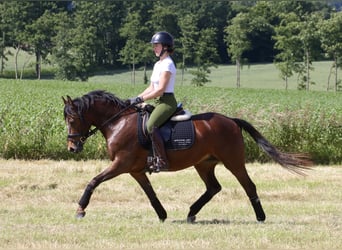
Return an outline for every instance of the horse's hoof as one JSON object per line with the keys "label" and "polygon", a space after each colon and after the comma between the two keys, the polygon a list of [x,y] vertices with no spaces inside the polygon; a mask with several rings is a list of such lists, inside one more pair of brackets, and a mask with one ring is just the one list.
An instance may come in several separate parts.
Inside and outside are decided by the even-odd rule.
{"label": "horse's hoof", "polygon": [[187,217],[187,223],[194,223],[196,219],[196,216],[191,216]]}
{"label": "horse's hoof", "polygon": [[85,217],[86,213],[87,212],[83,211],[81,212],[77,212],[75,217],[77,218],[75,219],[81,219]]}

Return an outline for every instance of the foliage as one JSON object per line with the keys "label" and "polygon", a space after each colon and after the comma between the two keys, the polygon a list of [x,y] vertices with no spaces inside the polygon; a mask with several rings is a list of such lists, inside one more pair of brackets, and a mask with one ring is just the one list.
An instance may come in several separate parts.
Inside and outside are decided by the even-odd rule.
{"label": "foliage", "polygon": [[[323,49],[327,52],[327,57],[333,57],[333,62],[330,72],[334,69],[334,73],[335,77],[334,86],[336,92],[339,86],[338,75],[338,68],[342,68],[342,12],[338,12],[333,14],[331,18],[326,20],[323,20],[321,25],[320,32],[321,40]],[[328,80],[327,89],[328,91],[330,86],[329,87],[330,82]],[[329,80],[330,80],[331,73],[329,76]]]}
{"label": "foliage", "polygon": [[[40,78],[40,68],[42,61],[52,58],[57,71],[57,78],[75,80],[86,80],[97,68],[120,67],[131,64],[133,69],[142,66],[147,67],[154,56],[148,48],[148,42],[153,33],[162,30],[166,30],[172,33],[176,39],[176,48],[175,59],[184,71],[189,66],[200,66],[201,75],[206,72],[201,70],[202,64],[213,64],[233,62],[237,64],[237,86],[239,87],[239,70],[244,62],[269,62],[276,58],[280,66],[282,76],[286,79],[297,68],[296,63],[303,63],[305,67],[300,67],[300,82],[304,79],[307,90],[310,82],[311,61],[315,59],[316,53],[322,60],[322,55],[316,31],[320,23],[318,17],[328,21],[334,12],[330,4],[317,1],[253,1],[249,2],[239,1],[232,2],[220,1],[197,1],[187,0],[170,2],[156,1],[70,1],[66,2],[50,1],[7,1],[0,2],[0,12],[1,18],[0,29],[2,44],[0,56],[5,59],[4,47],[14,47],[16,59],[23,50],[35,55],[37,78]],[[297,35],[302,42],[297,48],[290,47],[283,51],[285,47],[280,45],[279,50],[275,47],[274,32],[278,25],[284,24],[283,19],[294,15],[300,19],[296,24],[299,28]],[[290,60],[289,55],[298,51],[302,53],[298,61]],[[15,70],[16,78],[19,78],[18,61]],[[286,40],[294,33],[284,33]],[[325,51],[329,56],[329,60],[333,57],[330,52]],[[284,51],[286,55],[276,56]],[[336,33],[337,42],[340,34]],[[330,50],[325,45],[323,50]],[[335,77],[335,84],[339,81]]]}
{"label": "foliage", "polygon": [[208,75],[211,72],[209,66],[205,64],[198,66],[197,68],[189,71],[194,77],[191,81],[191,84],[198,87],[200,86],[204,86],[207,83],[211,81],[208,79]]}
{"label": "foliage", "polygon": [[120,50],[120,58],[119,60],[126,64],[132,65],[133,73],[133,82],[135,85],[135,68],[137,64],[142,63],[147,63],[152,61],[152,55],[150,52],[150,44],[146,43],[148,32],[148,28],[141,25],[144,22],[141,19],[142,15],[137,11],[131,10],[126,17],[125,22],[120,31],[121,36],[126,39],[126,43],[124,47]]}
{"label": "foliage", "polygon": [[248,14],[244,13],[240,13],[232,19],[232,23],[226,27],[225,31],[226,35],[225,39],[228,48],[228,52],[231,56],[232,60],[236,62],[237,72],[237,76],[236,85],[238,89],[240,86],[240,71],[244,61],[245,61],[243,57],[243,53],[247,51],[251,48],[251,42],[248,38],[249,26],[249,18]]}

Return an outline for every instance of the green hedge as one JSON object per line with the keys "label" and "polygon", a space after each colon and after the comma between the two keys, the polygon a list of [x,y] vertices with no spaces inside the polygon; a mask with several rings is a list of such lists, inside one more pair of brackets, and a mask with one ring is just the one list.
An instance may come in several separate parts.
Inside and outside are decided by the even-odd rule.
{"label": "green hedge", "polygon": [[[194,113],[213,111],[221,113],[231,117],[239,117],[250,122],[271,142],[282,150],[289,152],[309,152],[317,164],[340,164],[342,160],[342,93],[246,89],[236,89],[207,87],[177,86],[176,93],[178,101],[182,102],[184,107]],[[61,97],[68,95],[72,97],[79,97],[92,90],[103,89],[111,92],[123,99],[134,96],[142,90],[147,85],[85,83],[48,80],[30,80],[20,81],[0,79],[0,157],[4,158],[29,159],[103,159],[107,158],[105,142],[100,133],[88,139],[83,153],[77,154],[69,153],[66,148],[66,127],[63,118],[63,109],[64,105]],[[269,161],[266,155],[259,149],[247,134],[245,136],[247,161]]]}

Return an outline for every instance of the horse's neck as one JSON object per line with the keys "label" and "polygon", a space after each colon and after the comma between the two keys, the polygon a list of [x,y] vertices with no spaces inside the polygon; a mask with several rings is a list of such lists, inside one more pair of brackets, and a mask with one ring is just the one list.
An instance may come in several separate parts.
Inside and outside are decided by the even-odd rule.
{"label": "horse's neck", "polygon": [[[126,116],[126,112],[124,110],[120,109],[110,106],[100,106],[89,110],[88,114],[89,120],[93,126],[98,127],[99,129],[108,125],[110,125],[117,122],[122,119]],[[132,113],[133,112],[127,111],[128,112]]]}
{"label": "horse's neck", "polygon": [[111,107],[104,107],[100,106],[100,107],[90,109],[85,116],[87,117],[88,121],[90,121],[91,124],[96,127],[102,127],[106,122],[107,124],[109,120],[116,115],[118,111],[117,111]]}

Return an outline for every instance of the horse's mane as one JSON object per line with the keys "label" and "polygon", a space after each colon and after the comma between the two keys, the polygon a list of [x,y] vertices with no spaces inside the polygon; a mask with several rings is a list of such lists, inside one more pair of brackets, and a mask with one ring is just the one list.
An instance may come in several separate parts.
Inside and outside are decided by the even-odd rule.
{"label": "horse's mane", "polygon": [[75,111],[74,108],[77,107],[77,114],[78,116],[82,116],[83,112],[87,111],[94,103],[96,101],[101,101],[106,103],[110,103],[114,106],[118,108],[123,108],[127,106],[126,102],[117,97],[113,94],[109,92],[102,90],[96,90],[90,92],[86,94],[81,97],[75,98],[73,101],[73,107],[72,107],[68,105],[66,106],[64,112],[65,116],[68,115],[75,115]]}

